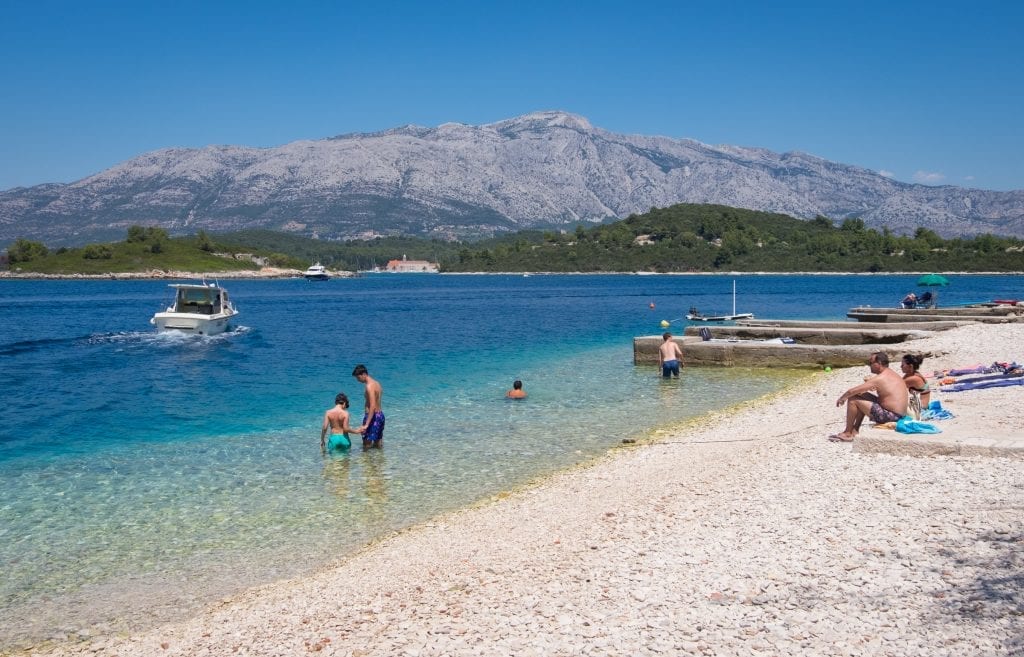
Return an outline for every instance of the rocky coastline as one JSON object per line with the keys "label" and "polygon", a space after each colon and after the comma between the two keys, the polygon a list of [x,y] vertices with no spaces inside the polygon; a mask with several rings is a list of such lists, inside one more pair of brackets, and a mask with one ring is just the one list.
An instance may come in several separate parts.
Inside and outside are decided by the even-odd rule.
{"label": "rocky coastline", "polygon": [[[43,280],[141,280],[156,279],[178,280],[187,279],[191,280],[214,279],[257,279],[300,278],[304,275],[302,270],[266,267],[256,270],[238,270],[211,272],[191,272],[172,270],[150,270],[139,272],[112,272],[101,274],[51,274],[16,271],[0,271],[0,279]],[[330,276],[338,278],[349,278],[357,276],[357,272],[343,271],[329,271]]]}

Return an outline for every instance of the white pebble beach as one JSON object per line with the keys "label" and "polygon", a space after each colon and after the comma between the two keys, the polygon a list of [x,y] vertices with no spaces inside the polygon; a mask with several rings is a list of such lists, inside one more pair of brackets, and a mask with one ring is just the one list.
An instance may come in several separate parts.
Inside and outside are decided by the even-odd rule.
{"label": "white pebble beach", "polygon": [[[825,436],[843,429],[843,410],[834,401],[869,372],[866,367],[816,373],[787,391],[674,428],[665,429],[586,465],[388,537],[312,576],[264,586],[216,603],[196,617],[129,636],[94,637],[86,642],[39,646],[29,652],[41,655],[303,655],[661,655],[1024,655],[1024,459],[996,457],[919,457],[856,453],[849,444],[828,443]],[[889,346],[895,368],[905,347],[931,352],[921,371],[1021,359],[1023,324],[963,326],[911,344]],[[945,423],[972,422],[972,429],[1024,437],[1024,386],[936,395],[958,417]]]}

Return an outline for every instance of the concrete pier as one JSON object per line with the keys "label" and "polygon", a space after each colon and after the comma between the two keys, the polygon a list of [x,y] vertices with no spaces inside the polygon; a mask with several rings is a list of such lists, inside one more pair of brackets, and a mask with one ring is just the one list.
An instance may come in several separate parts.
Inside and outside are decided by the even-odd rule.
{"label": "concrete pier", "polygon": [[846,317],[862,322],[884,323],[899,322],[964,321],[991,323],[1024,322],[1024,308],[1017,306],[971,306],[965,307],[922,309],[860,307],[851,308]]}
{"label": "concrete pier", "polygon": [[[857,307],[850,310],[846,315],[859,321],[819,321],[756,319],[743,319],[730,326],[687,326],[681,335],[672,338],[682,348],[684,366],[733,366],[810,368],[862,366],[873,352],[885,351],[893,362],[908,353],[928,357],[937,355],[915,348],[915,342],[941,331],[972,323],[993,323],[1024,322],[1024,306],[987,306],[917,309]],[[657,364],[658,350],[663,341],[660,335],[634,337],[634,364]],[[702,328],[710,331],[712,340],[705,340],[699,335]],[[792,339],[792,343],[772,342],[768,340],[783,337]]]}
{"label": "concrete pier", "polygon": [[849,323],[841,328],[821,327],[808,327],[797,325],[782,327],[765,326],[761,327],[755,326],[687,327],[683,335],[699,337],[700,328],[708,328],[714,338],[760,340],[780,337],[789,337],[804,345],[851,345],[870,344],[881,345],[901,343],[931,336],[933,331],[908,329],[902,325],[879,324],[887,328],[863,328],[857,324]]}
{"label": "concrete pier", "polygon": [[[893,361],[907,352],[928,357],[934,354],[913,348],[912,343],[812,344],[787,344],[752,341],[722,342],[705,342],[696,336],[672,337],[683,351],[683,365],[688,366],[737,366],[760,367],[811,368],[861,366],[866,364],[871,354],[878,351],[887,351]],[[634,364],[656,364],[658,360],[658,349],[664,340],[660,335],[634,337]]]}
{"label": "concrete pier", "polygon": [[[767,319],[745,319],[735,321],[735,326],[754,327],[786,327],[809,328],[829,328],[858,330],[863,329],[904,329],[933,331],[946,330],[957,326],[972,323],[968,320],[949,321],[945,320],[916,322],[912,321],[899,322],[899,326],[895,327],[893,322],[879,322],[840,320],[824,321],[788,320]],[[711,327],[714,331],[719,329]]]}

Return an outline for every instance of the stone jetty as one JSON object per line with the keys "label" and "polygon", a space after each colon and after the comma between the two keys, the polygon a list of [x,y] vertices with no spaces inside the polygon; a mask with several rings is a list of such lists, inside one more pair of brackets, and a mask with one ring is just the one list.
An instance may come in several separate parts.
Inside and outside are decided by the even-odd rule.
{"label": "stone jetty", "polygon": [[[864,365],[872,352],[896,350],[928,357],[934,354],[916,344],[940,332],[968,324],[1024,322],[1024,307],[1013,305],[987,305],[975,307],[930,309],[903,309],[860,307],[851,309],[846,316],[859,321],[813,321],[758,319],[741,320],[730,326],[688,326],[681,335],[672,337],[683,350],[685,366],[734,366],[803,368],[844,367]],[[658,363],[658,349],[664,340],[661,335],[634,337],[634,363],[638,365]],[[785,344],[779,338],[786,338]]]}

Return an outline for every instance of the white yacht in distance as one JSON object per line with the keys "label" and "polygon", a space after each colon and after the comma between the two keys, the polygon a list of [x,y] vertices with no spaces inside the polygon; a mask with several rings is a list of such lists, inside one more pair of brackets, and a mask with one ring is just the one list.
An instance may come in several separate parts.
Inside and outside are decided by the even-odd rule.
{"label": "white yacht in distance", "polygon": [[150,321],[161,331],[178,331],[192,333],[199,335],[215,335],[225,331],[229,320],[238,314],[225,289],[214,283],[203,284],[169,284],[175,291],[174,301],[165,311],[156,313]]}
{"label": "white yacht in distance", "polygon": [[305,271],[304,276],[307,280],[311,280],[324,281],[329,280],[330,277],[325,267],[318,261],[312,265]]}

